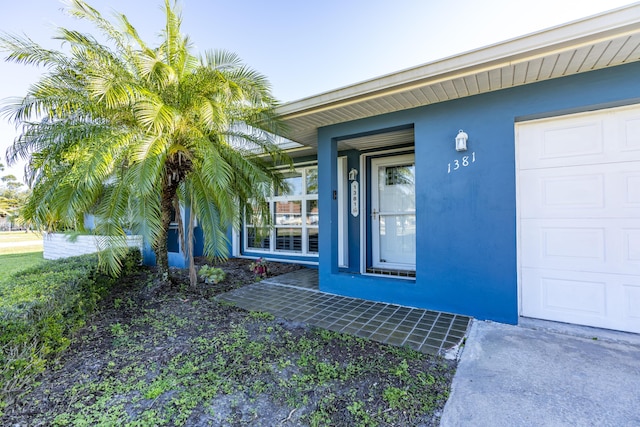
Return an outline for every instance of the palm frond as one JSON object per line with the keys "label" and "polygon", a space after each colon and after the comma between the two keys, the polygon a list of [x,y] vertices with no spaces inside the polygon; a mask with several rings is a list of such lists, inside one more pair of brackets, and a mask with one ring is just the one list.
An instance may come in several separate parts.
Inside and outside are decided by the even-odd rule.
{"label": "palm frond", "polygon": [[119,273],[122,266],[121,261],[127,253],[126,238],[126,234],[123,227],[123,220],[127,215],[130,195],[129,188],[124,182],[116,183],[107,187],[96,209],[96,235],[103,236],[99,240],[99,247],[101,251],[99,254],[99,263],[110,273],[116,275]]}
{"label": "palm frond", "polygon": [[[45,229],[78,226],[78,217],[88,211],[96,213],[97,232],[111,237],[101,242],[105,250],[100,260],[109,272],[118,272],[120,257],[126,249],[122,244],[126,228],[142,234],[158,252],[164,247],[171,203],[178,201],[193,209],[205,234],[205,253],[214,256],[227,256],[229,225],[239,226],[243,208],[256,205],[260,218],[269,218],[267,199],[272,188],[281,188],[282,179],[274,164],[291,162],[279,150],[277,136],[284,131],[275,112],[276,102],[265,77],[243,64],[237,54],[225,51],[207,51],[199,58],[192,54],[190,39],[181,33],[181,16],[176,1],[164,0],[165,23],[160,44],[156,48],[147,45],[125,15],[117,15],[118,28],[83,0],[70,0],[68,13],[92,24],[109,42],[103,44],[92,34],[61,28],[56,37],[69,47],[64,53],[43,48],[26,37],[0,35],[0,49],[7,50],[10,61],[45,67],[45,73],[22,97],[3,102],[0,113],[20,128],[21,133],[7,152],[9,163],[21,158],[28,160],[28,181],[34,191],[25,208],[25,217]],[[188,219],[185,247],[191,257],[189,230],[193,225]],[[165,251],[161,265],[168,265]]]}
{"label": "palm frond", "polygon": [[7,61],[32,66],[42,66],[49,68],[56,66],[64,66],[68,64],[67,57],[61,52],[54,50],[46,49],[29,38],[25,36],[19,36],[7,33],[0,33],[0,51],[10,52],[6,59]]}
{"label": "palm frond", "polygon": [[228,239],[226,233],[226,224],[221,221],[220,214],[213,194],[209,192],[206,186],[197,174],[192,174],[186,182],[187,190],[186,190],[191,198],[192,205],[196,214],[199,219],[199,223],[203,230],[204,240],[204,255],[212,257],[224,258],[228,257]]}
{"label": "palm frond", "polygon": [[174,123],[174,117],[177,113],[171,106],[166,104],[156,97],[153,98],[142,100],[136,103],[134,107],[134,112],[139,123],[146,129],[148,133],[155,134],[161,134],[165,131],[171,133]]}
{"label": "palm frond", "polygon": [[238,67],[242,66],[242,62],[239,56],[235,53],[223,50],[206,50],[201,59],[204,67],[211,70],[221,72],[230,71]]}
{"label": "palm frond", "polygon": [[82,0],[65,0],[68,5],[67,13],[74,17],[87,20],[95,25],[107,38],[118,46],[122,51],[126,50],[126,40],[122,32],[118,31],[112,23],[102,17],[102,15],[95,9]]}
{"label": "palm frond", "polygon": [[136,234],[142,235],[145,241],[155,246],[157,243],[162,230],[160,204],[157,194],[150,194],[145,196],[140,196],[130,199],[130,209],[133,213],[132,224],[132,231]]}

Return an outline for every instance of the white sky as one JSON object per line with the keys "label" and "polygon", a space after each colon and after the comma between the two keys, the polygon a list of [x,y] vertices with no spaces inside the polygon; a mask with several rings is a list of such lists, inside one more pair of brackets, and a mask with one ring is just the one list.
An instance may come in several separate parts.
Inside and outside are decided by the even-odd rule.
{"label": "white sky", "polygon": [[[183,33],[190,35],[196,51],[223,49],[235,52],[250,66],[268,77],[276,97],[283,102],[291,101],[526,34],[632,3],[624,0],[310,0],[180,0],[183,13]],[[0,0],[0,31],[23,34],[50,48],[60,48],[59,42],[51,39],[58,26],[89,31],[90,27],[62,13],[63,3],[58,0]],[[112,17],[112,11],[124,13],[148,43],[155,46],[154,39],[162,27],[163,15],[160,6],[164,0],[88,0],[106,17]],[[40,70],[1,61],[0,66],[0,99],[24,95],[29,85],[37,80]],[[17,134],[15,128],[0,118],[0,155],[5,165],[4,153]],[[16,165],[8,171],[22,178],[22,165]]]}

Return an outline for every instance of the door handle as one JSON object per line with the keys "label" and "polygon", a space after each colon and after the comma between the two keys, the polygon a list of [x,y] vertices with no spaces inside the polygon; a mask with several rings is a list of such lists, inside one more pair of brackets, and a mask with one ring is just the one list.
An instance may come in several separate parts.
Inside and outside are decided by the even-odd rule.
{"label": "door handle", "polygon": [[374,208],[371,215],[372,215],[373,220],[376,220],[376,215],[377,217],[378,213],[375,208]]}

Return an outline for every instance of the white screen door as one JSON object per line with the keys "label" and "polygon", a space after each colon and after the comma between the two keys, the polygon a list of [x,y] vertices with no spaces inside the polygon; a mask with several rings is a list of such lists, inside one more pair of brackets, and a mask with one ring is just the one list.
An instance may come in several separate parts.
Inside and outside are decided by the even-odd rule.
{"label": "white screen door", "polygon": [[371,198],[372,267],[390,269],[415,270],[416,258],[415,197],[415,163],[413,154],[372,159],[371,164],[372,177]]}

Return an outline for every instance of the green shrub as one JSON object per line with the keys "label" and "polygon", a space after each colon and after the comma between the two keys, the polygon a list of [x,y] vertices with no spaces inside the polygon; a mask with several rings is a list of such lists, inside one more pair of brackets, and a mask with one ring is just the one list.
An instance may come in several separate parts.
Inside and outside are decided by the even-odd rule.
{"label": "green shrub", "polygon": [[[93,254],[59,260],[23,270],[9,278],[0,288],[0,416],[4,407],[26,392],[35,377],[46,369],[47,364],[69,346],[71,337],[74,331],[83,326],[86,319],[96,308],[98,303],[108,290],[119,279],[99,272],[97,255]],[[138,249],[131,249],[123,262],[122,275],[130,274],[140,266],[141,255]]]}
{"label": "green shrub", "polygon": [[211,284],[217,284],[221,282],[225,279],[226,273],[220,268],[213,267],[208,265],[203,265],[199,270],[199,275],[206,283]]}

